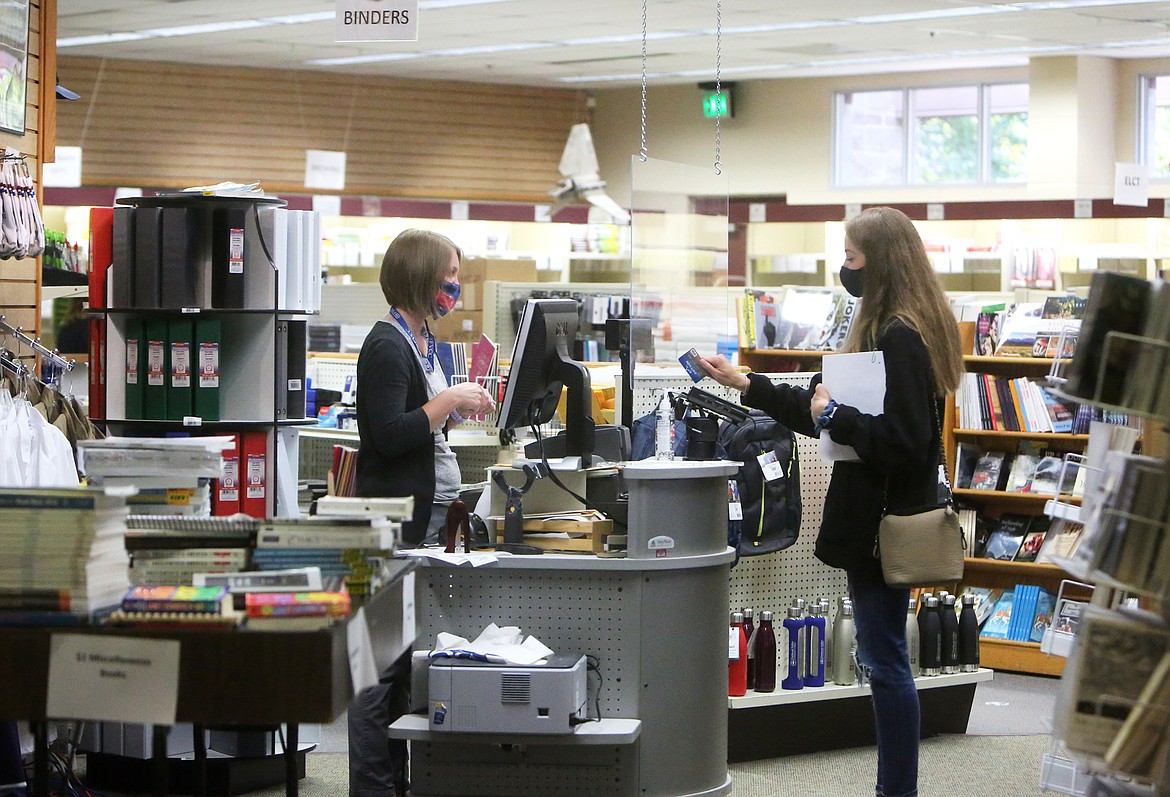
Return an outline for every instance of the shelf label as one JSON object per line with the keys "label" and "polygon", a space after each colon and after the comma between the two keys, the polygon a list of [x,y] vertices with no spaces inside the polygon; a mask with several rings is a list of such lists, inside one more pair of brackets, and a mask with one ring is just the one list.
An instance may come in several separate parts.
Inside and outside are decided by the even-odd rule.
{"label": "shelf label", "polygon": [[184,427],[196,427],[202,425],[202,418],[199,416],[184,416],[182,423]]}
{"label": "shelf label", "polygon": [[138,637],[118,637],[63,633],[51,635],[46,710],[47,716],[169,725],[175,724],[179,676],[180,642],[176,640],[157,640]]}
{"label": "shelf label", "polygon": [[197,307],[181,307],[181,313],[186,314],[197,314],[201,312],[201,308]]}
{"label": "shelf label", "polygon": [[395,0],[389,3],[382,0],[338,0],[336,5],[335,42],[374,41],[418,41],[419,0]]}

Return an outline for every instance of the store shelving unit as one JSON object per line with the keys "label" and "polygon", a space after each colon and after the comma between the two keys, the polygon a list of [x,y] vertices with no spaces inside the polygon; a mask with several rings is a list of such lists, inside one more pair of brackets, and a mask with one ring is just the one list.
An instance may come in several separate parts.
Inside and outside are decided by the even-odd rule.
{"label": "store shelving unit", "polygon": [[[90,309],[105,316],[107,378],[105,418],[97,419],[113,434],[161,434],[177,431],[200,434],[233,434],[246,431],[265,432],[265,516],[297,516],[296,492],[298,459],[296,427],[316,422],[312,419],[281,417],[278,398],[289,387],[280,381],[288,375],[278,360],[306,356],[305,350],[289,352],[281,335],[281,323],[311,315],[313,311],[279,308],[280,281],[286,278],[267,253],[248,249],[242,268],[244,307],[215,307],[209,294],[195,307],[161,307],[113,306]],[[219,418],[213,421],[193,414],[170,420],[128,418],[126,381],[127,365],[127,325],[130,319],[193,320],[206,317],[220,320],[222,332],[218,356],[219,378]],[[121,199],[118,204],[134,207],[178,207],[208,213],[225,208],[247,210],[247,224],[258,223],[257,205],[281,207],[286,203],[278,199],[172,195]],[[191,351],[191,380],[197,379],[198,354]],[[241,490],[245,475],[241,464]],[[163,373],[169,386],[170,373]]]}

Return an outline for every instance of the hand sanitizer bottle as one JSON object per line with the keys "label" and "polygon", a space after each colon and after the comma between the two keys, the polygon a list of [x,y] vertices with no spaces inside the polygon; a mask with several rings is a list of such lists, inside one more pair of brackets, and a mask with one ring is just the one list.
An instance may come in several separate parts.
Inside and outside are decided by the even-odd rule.
{"label": "hand sanitizer bottle", "polygon": [[674,460],[674,432],[673,411],[667,391],[663,389],[656,413],[656,438],[655,453],[656,459],[665,460]]}

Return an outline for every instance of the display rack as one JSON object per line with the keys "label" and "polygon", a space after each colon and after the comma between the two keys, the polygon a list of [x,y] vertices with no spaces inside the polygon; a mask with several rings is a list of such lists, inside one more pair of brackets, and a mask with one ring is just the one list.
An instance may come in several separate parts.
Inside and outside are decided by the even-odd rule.
{"label": "display rack", "polygon": [[28,336],[20,326],[13,326],[6,322],[4,316],[0,314],[0,337],[12,337],[21,345],[28,347],[42,359],[42,364],[46,363],[62,371],[71,371],[75,364],[74,360],[63,357],[55,350],[51,350],[41,344],[39,338]]}
{"label": "display rack", "polygon": [[[259,206],[284,207],[285,201],[268,197],[224,197],[193,194],[133,197],[119,200],[119,205],[137,208],[182,208],[209,215],[222,210],[244,211],[249,244],[239,266],[240,306],[212,306],[211,284],[204,284],[198,292],[203,298],[196,306],[170,307],[115,306],[112,295],[106,307],[90,309],[104,317],[107,374],[104,418],[94,419],[115,434],[130,434],[174,432],[224,434],[252,430],[265,432],[265,516],[297,517],[298,441],[295,427],[315,422],[304,417],[289,418],[279,410],[293,377],[283,365],[306,355],[303,345],[298,351],[288,351],[288,336],[280,334],[290,321],[306,319],[315,313],[310,299],[306,310],[280,307],[283,281],[290,278],[271,253],[284,250],[264,240],[259,221]],[[204,318],[218,320],[222,329],[218,354],[218,418],[210,419],[194,414],[168,419],[131,418],[127,408],[127,331],[131,318],[168,325],[178,320],[196,320]],[[197,354],[191,351],[192,379],[196,377]]]}

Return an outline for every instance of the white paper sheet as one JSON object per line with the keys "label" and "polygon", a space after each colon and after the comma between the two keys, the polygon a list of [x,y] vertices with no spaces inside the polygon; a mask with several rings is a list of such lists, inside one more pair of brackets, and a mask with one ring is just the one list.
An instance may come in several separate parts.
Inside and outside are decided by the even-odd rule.
{"label": "white paper sheet", "polygon": [[[886,382],[883,353],[879,351],[826,355],[822,361],[822,381],[832,398],[840,404],[853,407],[865,414],[876,415],[883,413]],[[821,458],[832,461],[858,461],[859,457],[852,447],[834,442],[827,431],[819,435]]]}

